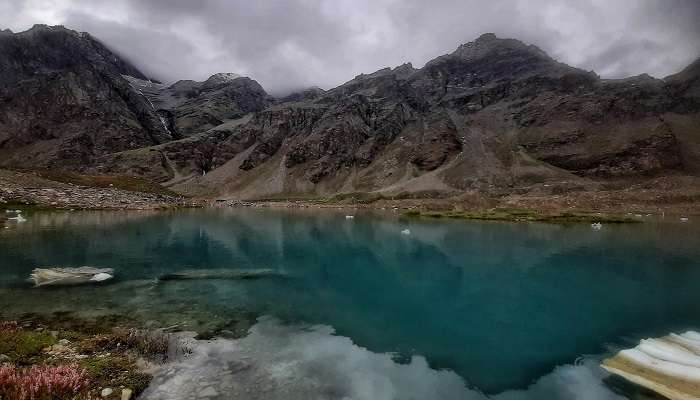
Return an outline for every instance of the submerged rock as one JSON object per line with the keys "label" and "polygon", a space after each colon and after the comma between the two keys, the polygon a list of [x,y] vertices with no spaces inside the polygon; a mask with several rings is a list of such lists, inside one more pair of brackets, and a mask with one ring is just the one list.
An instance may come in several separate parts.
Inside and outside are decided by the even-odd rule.
{"label": "submerged rock", "polygon": [[286,273],[277,270],[269,269],[252,269],[248,270],[234,269],[202,269],[200,270],[184,270],[172,273],[165,274],[160,276],[159,280],[163,281],[174,280],[183,280],[226,279],[234,280],[243,279],[255,279],[273,277],[288,277]]}
{"label": "submerged rock", "polygon": [[75,285],[100,282],[113,278],[113,269],[109,268],[97,268],[84,266],[76,268],[37,268],[32,271],[29,280],[35,284],[35,287],[46,286],[52,286]]}

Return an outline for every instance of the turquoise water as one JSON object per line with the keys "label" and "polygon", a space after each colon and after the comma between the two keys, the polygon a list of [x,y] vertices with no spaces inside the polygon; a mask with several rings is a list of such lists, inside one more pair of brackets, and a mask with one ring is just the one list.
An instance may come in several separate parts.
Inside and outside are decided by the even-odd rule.
{"label": "turquoise water", "polygon": [[[410,362],[412,356],[423,356],[431,369],[455,371],[472,389],[488,394],[526,388],[561,365],[574,364],[579,357],[602,356],[641,337],[700,327],[700,230],[696,224],[659,221],[636,225],[605,226],[599,232],[587,226],[403,219],[392,213],[357,213],[352,221],[339,212],[238,209],[167,212],[89,212],[33,214],[24,225],[10,224],[0,234],[0,313],[7,317],[27,312],[70,311],[85,315],[122,314],[139,322],[163,326],[177,323],[184,329],[209,330],[222,335],[249,327],[240,315],[270,315],[287,324],[322,324],[335,328],[335,335],[350,338],[355,345],[374,353],[390,353],[397,364]],[[102,286],[36,290],[24,282],[33,267],[44,266],[71,266],[88,265],[115,268],[116,280]],[[249,269],[270,268],[285,273],[287,277],[240,281],[216,280],[157,282],[153,279],[167,272],[194,269]]]}

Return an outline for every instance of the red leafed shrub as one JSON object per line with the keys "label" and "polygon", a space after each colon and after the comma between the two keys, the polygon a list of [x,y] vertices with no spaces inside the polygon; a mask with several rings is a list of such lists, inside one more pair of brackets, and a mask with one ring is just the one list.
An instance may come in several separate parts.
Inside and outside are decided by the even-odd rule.
{"label": "red leafed shrub", "polygon": [[18,326],[17,322],[13,321],[2,321],[4,322],[0,322],[0,331],[13,332],[19,331],[20,327]]}
{"label": "red leafed shrub", "polygon": [[2,364],[0,368],[0,398],[10,400],[33,400],[56,399],[71,399],[87,389],[89,385],[88,373],[84,369],[76,365],[64,365],[58,366],[36,365],[29,368],[17,368],[10,364]]}

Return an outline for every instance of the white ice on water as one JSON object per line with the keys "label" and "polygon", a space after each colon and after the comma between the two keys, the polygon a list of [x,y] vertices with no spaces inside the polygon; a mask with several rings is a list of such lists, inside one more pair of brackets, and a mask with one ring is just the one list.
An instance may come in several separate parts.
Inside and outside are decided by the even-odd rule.
{"label": "white ice on water", "polygon": [[36,287],[47,286],[52,286],[75,285],[93,282],[100,282],[111,279],[114,273],[113,269],[109,268],[97,268],[84,266],[75,268],[35,268],[32,272],[28,280],[34,283]]}
{"label": "white ice on water", "polygon": [[646,339],[641,340],[639,345],[631,349],[622,350],[614,357],[604,362],[603,367],[612,372],[620,375],[631,381],[655,391],[672,399],[695,399],[700,393],[700,362],[700,332],[689,331],[681,334],[672,333],[662,338]]}

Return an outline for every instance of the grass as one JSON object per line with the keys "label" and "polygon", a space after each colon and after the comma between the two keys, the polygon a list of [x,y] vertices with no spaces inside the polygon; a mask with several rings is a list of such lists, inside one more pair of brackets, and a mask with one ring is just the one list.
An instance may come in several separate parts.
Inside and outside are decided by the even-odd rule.
{"label": "grass", "polygon": [[[186,344],[166,333],[156,330],[117,328],[111,327],[108,320],[104,320],[81,323],[77,320],[71,321],[70,316],[61,314],[63,324],[70,325],[53,326],[57,331],[50,331],[38,320],[21,325],[14,321],[4,322],[0,321],[0,354],[7,356],[6,365],[24,370],[33,367],[46,367],[75,365],[85,370],[88,383],[87,393],[74,396],[54,396],[50,399],[68,398],[83,399],[98,398],[101,389],[107,387],[114,388],[115,394],[109,398],[119,398],[121,388],[128,388],[132,390],[132,399],[136,397],[147,388],[151,380],[151,375],[141,371],[138,362],[143,357],[153,361],[164,361],[167,356],[169,342],[176,343],[181,354],[188,354],[192,351]],[[55,345],[59,339],[68,339],[68,344],[62,344],[61,349],[48,353],[45,348]],[[0,395],[2,399],[16,397],[7,397],[0,386]]]}
{"label": "grass", "polygon": [[23,201],[9,200],[11,201],[1,202],[0,205],[0,211],[7,210],[14,210],[18,209],[24,211],[38,211],[50,209],[49,207],[43,206],[31,201]]}
{"label": "grass", "polygon": [[42,178],[58,182],[67,183],[84,186],[105,188],[110,187],[129,191],[174,196],[180,196],[180,194],[174,192],[158,184],[146,179],[120,175],[87,175],[63,171],[35,170],[22,170],[19,172],[32,173]]}
{"label": "grass", "polygon": [[8,357],[11,362],[22,365],[28,365],[35,362],[36,357],[40,356],[43,349],[54,344],[57,340],[48,333],[44,331],[39,332],[35,331],[27,331],[19,329],[0,329],[0,353]]}
{"label": "grass", "polygon": [[129,357],[118,355],[110,355],[103,357],[90,357],[80,361],[80,365],[85,368],[89,375],[99,386],[106,387],[124,387],[132,389],[135,394],[139,394],[145,390],[151,380],[151,376],[142,372],[138,372],[138,368],[133,360]]}
{"label": "grass", "polygon": [[402,200],[415,199],[433,199],[442,198],[441,193],[437,191],[423,191],[421,192],[403,192],[388,196],[384,194],[375,192],[357,192],[341,193],[328,197],[320,197],[311,195],[295,194],[280,195],[273,197],[258,198],[252,199],[249,201],[258,202],[295,201],[299,201],[311,203],[322,204],[371,204],[380,201]]}
{"label": "grass", "polygon": [[525,209],[497,208],[495,209],[476,211],[410,211],[403,214],[405,217],[441,218],[477,220],[524,222],[537,222],[563,224],[584,223],[592,223],[596,222],[605,223],[637,223],[642,222],[639,220],[617,215],[594,213],[572,213],[568,212],[560,213],[541,213],[533,210]]}

